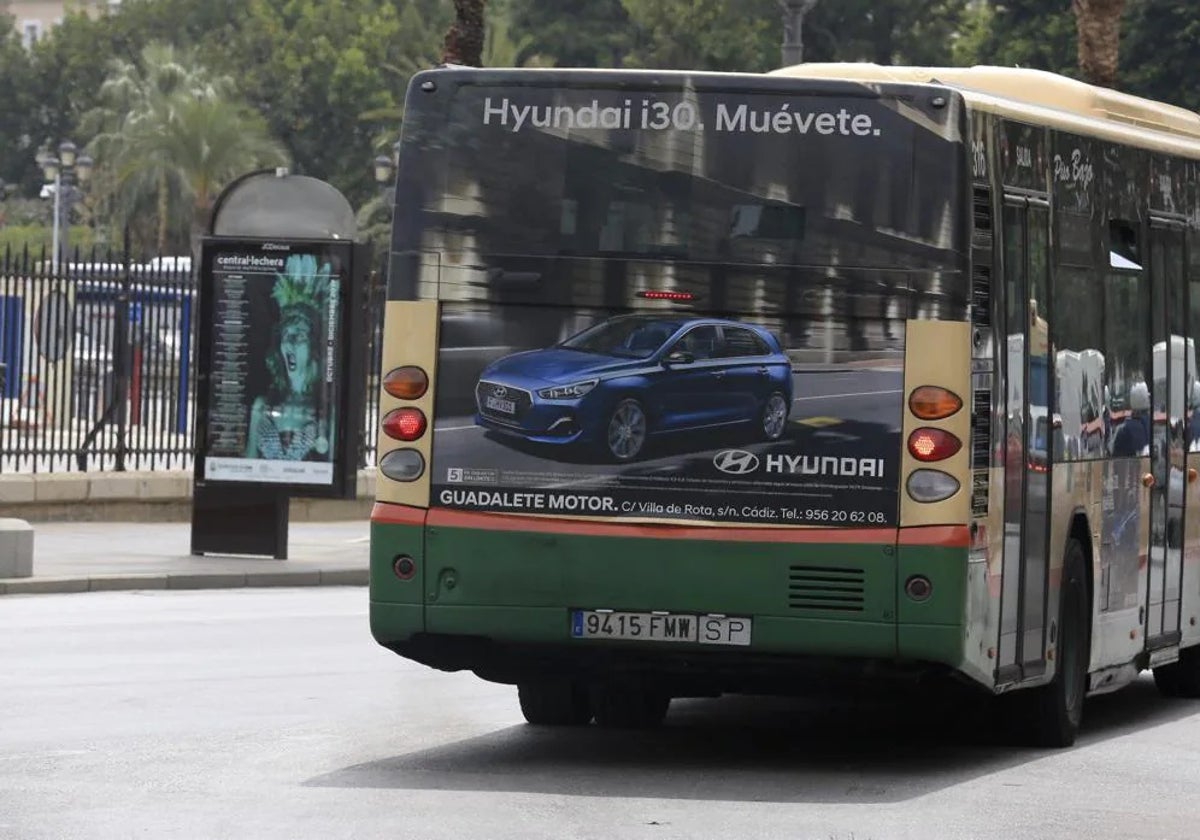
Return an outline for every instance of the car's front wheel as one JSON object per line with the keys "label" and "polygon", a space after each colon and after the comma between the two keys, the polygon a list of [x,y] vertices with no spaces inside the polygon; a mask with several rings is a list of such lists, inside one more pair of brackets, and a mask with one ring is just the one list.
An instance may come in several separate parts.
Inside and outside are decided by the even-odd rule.
{"label": "car's front wheel", "polygon": [[785,397],[780,392],[773,392],[765,402],[760,417],[759,433],[766,441],[775,441],[780,439],[786,430],[789,406]]}
{"label": "car's front wheel", "polygon": [[605,430],[605,444],[608,454],[614,459],[620,462],[633,461],[644,450],[648,435],[648,421],[644,408],[638,400],[630,398],[620,400],[611,414]]}

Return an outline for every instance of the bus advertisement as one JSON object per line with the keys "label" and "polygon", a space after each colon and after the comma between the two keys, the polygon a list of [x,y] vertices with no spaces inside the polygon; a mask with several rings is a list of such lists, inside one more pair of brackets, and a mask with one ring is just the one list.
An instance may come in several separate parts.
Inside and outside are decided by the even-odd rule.
{"label": "bus advertisement", "polygon": [[[1200,153],[1200,117],[1193,144],[1086,112],[1096,92],[1074,81],[1023,70],[804,65],[764,75],[634,71],[437,69],[414,77],[406,99],[385,310],[378,485],[371,532],[371,632],[382,646],[428,665],[513,685],[530,724],[648,726],[662,722],[673,697],[730,692],[791,693],[843,674],[957,681],[999,706],[1024,741],[1061,746],[1075,741],[1085,695],[1116,689],[1151,667],[1165,692],[1200,694],[1194,613],[1200,613],[1200,576],[1180,559],[1200,520],[1184,516],[1193,494],[1152,488],[1151,445],[1128,456],[1114,447],[1136,382],[1162,406],[1194,401],[1174,354],[1151,350],[1159,328],[1130,331],[1141,276],[1160,270],[1122,219],[1146,217],[1125,204],[1155,199],[1099,162],[1102,156]],[[1117,96],[1109,110],[1157,109],[1186,128],[1181,111]],[[1117,223],[1097,224],[1091,208],[1112,206]],[[1112,275],[1113,301],[1087,290]],[[1175,484],[1190,484],[1181,449]],[[1074,236],[1052,246],[1052,223]]]}

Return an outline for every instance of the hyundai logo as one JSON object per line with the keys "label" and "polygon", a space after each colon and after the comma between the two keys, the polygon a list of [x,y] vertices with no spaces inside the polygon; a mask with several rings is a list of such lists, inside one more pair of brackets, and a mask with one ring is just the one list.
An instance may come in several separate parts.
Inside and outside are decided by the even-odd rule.
{"label": "hyundai logo", "polygon": [[716,468],[724,473],[739,475],[753,472],[759,465],[759,458],[754,454],[745,450],[730,449],[719,452],[713,459],[713,463]]}
{"label": "hyundai logo", "polygon": [[498,385],[493,387],[493,395],[499,398],[505,397],[507,394],[507,388],[502,385]]}

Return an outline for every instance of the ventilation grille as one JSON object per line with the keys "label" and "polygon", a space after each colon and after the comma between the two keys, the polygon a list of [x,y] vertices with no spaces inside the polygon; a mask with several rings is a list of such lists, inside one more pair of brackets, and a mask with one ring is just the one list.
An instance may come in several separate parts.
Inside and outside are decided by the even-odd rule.
{"label": "ventilation grille", "polygon": [[862,612],[864,604],[864,578],[862,569],[855,569],[798,565],[789,567],[789,607],[793,609],[820,610],[843,612]]}
{"label": "ventilation grille", "polygon": [[990,265],[985,265],[976,260],[972,270],[972,288],[971,292],[972,320],[977,326],[988,327],[992,326],[991,307],[992,274]]}
{"label": "ventilation grille", "polygon": [[974,221],[972,245],[977,248],[992,250],[994,236],[991,200],[991,189],[976,187],[974,191],[973,208]]}
{"label": "ventilation grille", "polygon": [[985,188],[974,188],[974,223],[972,243],[971,302],[973,323],[978,326],[987,327],[992,326],[991,303],[992,275],[992,253],[994,237],[990,190]]}
{"label": "ventilation grille", "polygon": [[992,404],[991,377],[975,377],[987,382],[988,387],[974,387],[972,395],[971,440],[972,495],[972,512],[975,517],[984,517],[988,514],[989,496],[989,467],[991,462],[992,428]]}

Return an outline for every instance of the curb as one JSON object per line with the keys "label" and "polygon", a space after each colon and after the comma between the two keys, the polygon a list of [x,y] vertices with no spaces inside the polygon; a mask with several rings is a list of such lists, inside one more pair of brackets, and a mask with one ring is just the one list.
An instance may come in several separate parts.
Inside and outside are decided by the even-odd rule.
{"label": "curb", "polygon": [[119,574],[80,576],[53,576],[0,579],[0,595],[77,593],[103,591],[160,590],[190,590],[244,588],[317,586],[367,586],[369,569],[325,569],[324,570],[232,573],[227,572]]}

